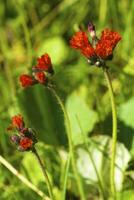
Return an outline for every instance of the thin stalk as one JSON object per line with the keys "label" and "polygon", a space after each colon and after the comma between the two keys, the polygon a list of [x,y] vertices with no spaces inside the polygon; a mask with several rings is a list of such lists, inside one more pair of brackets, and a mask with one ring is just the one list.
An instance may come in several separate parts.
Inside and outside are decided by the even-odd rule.
{"label": "thin stalk", "polygon": [[47,88],[51,91],[52,91],[58,102],[61,107],[62,110],[64,114],[65,119],[65,123],[68,139],[69,146],[69,150],[71,155],[71,162],[72,166],[76,181],[79,191],[80,196],[81,198],[79,199],[84,200],[86,199],[85,196],[83,187],[82,182],[77,170],[75,157],[73,148],[72,135],[71,127],[69,117],[67,112],[62,101],[56,92],[52,87],[50,88],[51,87]]}
{"label": "thin stalk", "polygon": [[47,186],[50,198],[52,199],[50,200],[54,200],[53,192],[52,189],[52,185],[51,184],[48,176],[44,165],[41,160],[39,154],[38,155],[36,148],[35,150],[35,146],[32,150],[33,153],[37,159],[38,162],[40,166],[42,171],[45,178],[45,179]]}
{"label": "thin stalk", "polygon": [[67,182],[68,174],[70,165],[71,155],[70,157],[70,152],[69,152],[67,161],[65,166],[65,170],[63,176],[64,174],[64,180],[62,184],[63,184],[61,197],[63,197],[60,199],[65,200],[66,198],[66,192]]}
{"label": "thin stalk", "polygon": [[106,79],[109,91],[110,98],[111,100],[112,116],[112,153],[111,157],[110,172],[110,177],[111,191],[115,200],[116,197],[116,190],[114,177],[115,173],[114,174],[115,170],[115,164],[116,150],[117,134],[117,115],[115,102],[113,89],[112,84],[108,70],[108,68],[105,68],[103,69],[105,78]]}

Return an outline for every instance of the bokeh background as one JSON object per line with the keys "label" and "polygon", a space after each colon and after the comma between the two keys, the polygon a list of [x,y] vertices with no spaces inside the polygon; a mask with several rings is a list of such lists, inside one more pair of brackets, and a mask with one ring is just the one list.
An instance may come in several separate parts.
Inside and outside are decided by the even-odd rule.
{"label": "bokeh background", "polygon": [[[19,113],[23,114],[26,124],[36,130],[39,141],[37,147],[42,158],[46,162],[48,171],[54,185],[54,192],[57,199],[60,200],[64,175],[65,161],[66,163],[68,148],[63,113],[54,96],[46,89],[40,86],[36,86],[23,90],[20,86],[18,79],[21,73],[31,73],[31,67],[35,65],[36,59],[47,51],[51,57],[55,73],[53,80],[56,90],[62,99],[69,114],[73,134],[72,136],[76,151],[78,169],[82,178],[87,197],[87,199],[100,199],[98,181],[90,159],[87,152],[84,147],[83,143],[85,138],[89,144],[89,148],[92,154],[98,170],[103,179],[105,192],[110,200],[109,181],[109,168],[111,133],[112,128],[111,109],[107,87],[102,70],[93,66],[89,66],[86,59],[77,52],[73,50],[69,47],[69,38],[78,30],[80,25],[86,31],[89,20],[95,24],[98,36],[100,35],[102,30],[107,27],[117,31],[122,35],[122,39],[114,53],[114,59],[108,63],[110,68],[111,76],[115,94],[118,113],[118,142],[116,162],[116,186],[119,200],[132,200],[134,192],[134,84],[134,39],[133,35],[134,31],[134,0],[117,0],[44,0],[1,0],[0,3],[0,154],[17,169],[39,188],[43,191],[47,193],[46,187],[40,170],[34,157],[31,153],[21,153],[16,150],[9,140],[11,133],[6,130],[9,125],[12,116]],[[22,183],[3,166],[0,164],[0,200],[21,200],[25,198],[40,200],[41,198],[33,192]],[[79,199],[79,198],[71,168],[68,173],[67,195],[66,199],[69,200]]]}

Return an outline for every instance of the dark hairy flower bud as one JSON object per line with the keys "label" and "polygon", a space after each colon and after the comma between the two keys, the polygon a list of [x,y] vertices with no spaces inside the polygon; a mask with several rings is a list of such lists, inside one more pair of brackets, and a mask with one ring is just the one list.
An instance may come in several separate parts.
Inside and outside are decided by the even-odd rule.
{"label": "dark hairy flower bud", "polygon": [[37,140],[35,131],[31,128],[25,127],[25,125],[22,115],[18,114],[20,115],[16,115],[12,117],[12,123],[11,125],[17,130],[18,134],[13,134],[10,138],[11,141],[15,144],[17,149],[20,151],[29,151],[33,149],[35,144],[38,142]]}
{"label": "dark hairy flower bud", "polygon": [[91,38],[95,38],[96,36],[95,25],[94,27],[93,23],[89,22],[88,26],[88,30],[90,34]]}
{"label": "dark hairy flower bud", "polygon": [[18,144],[20,140],[20,137],[17,135],[15,134],[11,136],[10,139],[13,143]]}

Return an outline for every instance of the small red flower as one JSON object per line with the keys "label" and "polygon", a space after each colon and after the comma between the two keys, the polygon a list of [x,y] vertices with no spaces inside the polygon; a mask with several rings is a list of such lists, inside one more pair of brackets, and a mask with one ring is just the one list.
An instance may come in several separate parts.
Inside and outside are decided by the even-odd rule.
{"label": "small red flower", "polygon": [[36,72],[34,75],[35,78],[39,83],[44,84],[46,83],[47,79],[44,73],[45,72]]}
{"label": "small red flower", "polygon": [[111,44],[111,47],[114,48],[121,39],[121,37],[119,33],[111,30],[110,29],[106,29],[102,32],[101,39],[103,41],[107,41],[108,43],[108,40]]}
{"label": "small red flower", "polygon": [[23,87],[28,87],[38,83],[46,85],[49,80],[50,80],[49,77],[53,75],[54,71],[53,70],[50,56],[46,53],[40,57],[37,61],[37,65],[36,66],[32,68],[32,76],[30,76],[26,74],[21,75],[19,79],[22,86]]}
{"label": "small red flower", "polygon": [[52,65],[50,56],[46,53],[43,55],[39,58],[38,58],[37,62],[38,60],[37,65],[32,69],[37,70],[35,69],[39,70],[42,70],[50,72],[52,71]]}
{"label": "small red flower", "polygon": [[73,48],[78,49],[82,49],[87,46],[89,45],[88,37],[86,33],[82,31],[78,31],[80,32],[76,32],[76,34],[71,38],[70,42],[70,46]]}
{"label": "small red flower", "polygon": [[15,129],[16,128],[20,130],[23,129],[25,125],[23,119],[23,118],[19,113],[17,116],[16,114],[13,118],[12,116],[12,125]]}
{"label": "small red flower", "polygon": [[121,37],[119,33],[117,32],[112,31],[108,29],[105,29],[102,33],[101,37],[98,43],[97,44],[95,49],[96,55],[104,59],[111,55],[112,55],[114,49],[117,44],[121,39]]}
{"label": "small red flower", "polygon": [[90,62],[91,63],[96,65],[97,66],[105,65],[104,64],[104,60],[106,59],[110,59],[110,56],[112,56],[114,48],[121,39],[121,37],[119,33],[108,29],[105,29],[102,33],[100,40],[98,40],[98,38],[96,36],[95,26],[91,23],[89,23],[88,30],[92,39],[92,41],[93,47],[91,44],[88,39],[88,37],[86,33],[82,31],[77,32],[71,39],[70,41],[70,45],[72,48],[80,50],[82,54],[86,57],[87,57]]}
{"label": "small red flower", "polygon": [[94,54],[94,50],[89,41],[88,42],[88,37],[86,33],[81,31],[78,32],[74,35],[70,41],[70,46],[75,49],[81,50],[81,53],[87,57],[92,57]]}
{"label": "small red flower", "polygon": [[81,50],[81,53],[88,58],[94,56],[95,54],[93,47],[90,45],[87,46]]}
{"label": "small red flower", "polygon": [[23,122],[23,117],[20,115],[14,115],[16,116],[12,117],[12,128],[16,128],[18,133],[16,134],[11,135],[10,140],[10,141],[14,143],[19,151],[23,151],[32,150],[32,149],[37,142],[38,142],[36,137],[35,132],[33,129],[25,127],[24,120]]}
{"label": "small red flower", "polygon": [[31,86],[35,84],[35,82],[32,76],[26,75],[28,74],[25,74],[21,75],[19,79],[21,83],[22,87],[27,87]]}
{"label": "small red flower", "polygon": [[106,41],[104,41],[100,40],[97,44],[95,49],[96,55],[103,59],[105,59],[109,56],[112,55],[113,51],[113,47],[112,49],[110,42]]}
{"label": "small red flower", "polygon": [[31,139],[27,137],[23,137],[25,138],[21,138],[19,142],[19,146],[24,150],[28,150],[32,148],[33,143],[32,139]]}

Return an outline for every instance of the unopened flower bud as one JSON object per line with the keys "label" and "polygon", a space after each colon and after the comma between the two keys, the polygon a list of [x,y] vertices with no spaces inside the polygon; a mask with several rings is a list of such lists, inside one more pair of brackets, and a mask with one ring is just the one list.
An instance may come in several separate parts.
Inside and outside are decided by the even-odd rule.
{"label": "unopened flower bud", "polygon": [[18,144],[20,140],[20,137],[17,135],[12,135],[10,138],[10,139],[13,143]]}
{"label": "unopened flower bud", "polygon": [[92,39],[96,37],[96,34],[95,27],[90,21],[88,25],[88,30]]}

